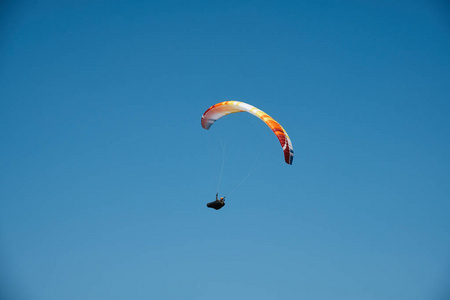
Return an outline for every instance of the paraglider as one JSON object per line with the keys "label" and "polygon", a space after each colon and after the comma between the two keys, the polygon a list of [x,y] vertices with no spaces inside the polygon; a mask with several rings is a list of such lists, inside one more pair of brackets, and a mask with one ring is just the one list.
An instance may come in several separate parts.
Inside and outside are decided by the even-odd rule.
{"label": "paraglider", "polygon": [[212,202],[208,203],[207,202],[207,207],[212,208],[216,209],[214,210],[219,210],[221,208],[225,205],[225,197],[221,197],[219,201],[218,196],[218,192],[216,195],[216,200]]}
{"label": "paraglider", "polygon": [[[259,109],[247,103],[236,101],[225,101],[216,104],[207,109],[202,116],[201,120],[201,124],[204,129],[209,130],[213,123],[219,119],[229,114],[241,112],[247,112],[259,118],[274,132],[280,143],[283,151],[284,159],[287,164],[292,165],[294,156],[293,146],[287,133],[280,124],[267,114]],[[207,203],[207,207],[213,208],[217,210],[221,208],[225,205],[225,197],[218,198],[218,194],[216,194],[216,201]],[[248,177],[247,175],[244,180]]]}

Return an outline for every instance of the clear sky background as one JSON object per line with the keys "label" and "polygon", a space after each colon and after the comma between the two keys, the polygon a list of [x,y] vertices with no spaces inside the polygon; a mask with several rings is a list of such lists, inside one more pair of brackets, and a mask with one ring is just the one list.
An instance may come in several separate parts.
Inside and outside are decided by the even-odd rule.
{"label": "clear sky background", "polygon": [[[0,12],[0,294],[3,299],[261,299],[409,299],[450,299],[450,5],[445,1],[398,0],[358,1],[164,1],[1,1]],[[282,124],[291,137],[296,155],[292,166],[285,164],[278,140],[263,122],[248,114],[234,114],[216,122],[208,132],[200,126],[200,117],[209,106],[225,100],[241,100],[262,109]],[[230,194],[225,207],[217,212],[204,205],[213,200],[218,187],[220,195]],[[223,151],[226,157],[219,186]],[[232,192],[247,174],[252,175]]]}

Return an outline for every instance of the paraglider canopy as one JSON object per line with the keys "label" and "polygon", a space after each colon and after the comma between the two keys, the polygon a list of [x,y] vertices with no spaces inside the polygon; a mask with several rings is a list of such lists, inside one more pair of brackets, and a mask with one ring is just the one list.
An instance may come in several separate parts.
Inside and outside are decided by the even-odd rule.
{"label": "paraglider canopy", "polygon": [[201,124],[204,129],[209,129],[215,121],[231,113],[246,112],[252,114],[262,120],[276,135],[282,147],[284,155],[285,161],[287,164],[292,165],[294,153],[291,141],[287,133],[281,125],[266,113],[251,105],[243,102],[235,101],[225,101],[216,104],[207,109],[203,115],[202,114]]}

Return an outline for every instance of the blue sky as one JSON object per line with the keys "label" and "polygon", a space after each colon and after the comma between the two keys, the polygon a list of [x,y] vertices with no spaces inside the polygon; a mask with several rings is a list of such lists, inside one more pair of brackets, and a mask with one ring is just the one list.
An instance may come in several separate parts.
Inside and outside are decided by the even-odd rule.
{"label": "blue sky", "polygon": [[[1,294],[10,299],[433,299],[448,299],[450,292],[450,158],[450,6],[443,1],[316,1],[117,1],[6,1],[0,5],[0,232]],[[200,116],[210,105],[227,100],[241,100],[262,109],[282,124],[291,137],[295,152],[294,165],[286,166],[278,140],[262,122],[250,115],[234,114],[220,120],[208,131],[200,127]],[[223,151],[227,154],[218,192],[229,195],[226,206],[218,212],[204,206],[213,199],[218,188]],[[252,175],[233,191],[247,174]]]}

